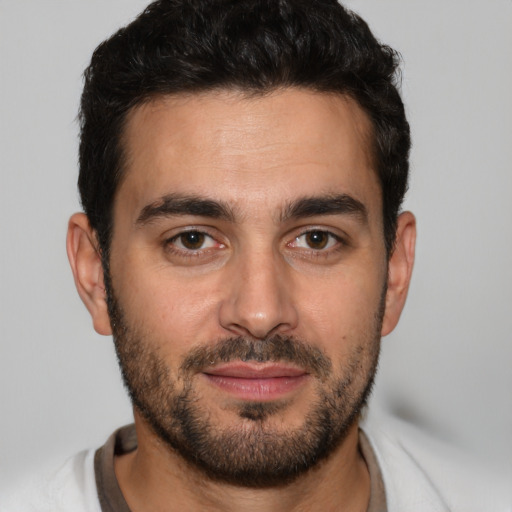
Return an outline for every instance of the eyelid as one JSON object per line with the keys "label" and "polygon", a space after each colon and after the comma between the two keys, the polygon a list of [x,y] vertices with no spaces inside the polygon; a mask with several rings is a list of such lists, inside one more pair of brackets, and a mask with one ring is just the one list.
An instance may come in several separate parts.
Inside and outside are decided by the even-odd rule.
{"label": "eyelid", "polygon": [[294,229],[290,234],[289,239],[291,238],[294,240],[299,237],[306,235],[313,232],[319,232],[324,233],[343,243],[347,244],[350,239],[349,235],[340,229],[330,226],[329,227],[320,225],[310,225]]}
{"label": "eyelid", "polygon": [[[337,256],[341,256],[345,250],[350,249],[350,237],[339,229],[329,226],[305,226],[291,233],[285,246],[290,256],[301,259],[312,260],[319,262],[325,260],[326,263]],[[323,248],[303,247],[296,245],[297,239],[314,231],[324,233],[329,236],[328,246]]]}
{"label": "eyelid", "polygon": [[[297,236],[291,244],[295,244],[294,246],[302,248],[306,250],[321,251],[325,251],[330,249],[339,242],[338,238],[331,233],[326,232],[324,231],[312,230],[301,234]],[[325,246],[314,248],[316,247],[309,247],[307,240],[304,240],[303,246],[301,240],[302,238],[306,239],[310,233],[320,233],[327,236],[327,241],[325,242]]]}
{"label": "eyelid", "polygon": [[162,236],[162,239],[166,242],[170,241],[184,234],[191,232],[197,232],[214,239],[217,241],[220,237],[215,229],[209,226],[201,225],[184,225],[167,230]]}
{"label": "eyelid", "polygon": [[[172,234],[167,234],[162,241],[164,248],[169,252],[182,257],[197,256],[212,250],[224,248],[227,244],[219,238],[222,238],[216,234],[212,233],[213,230],[206,226],[187,226],[185,227],[175,228],[172,232]],[[192,249],[177,246],[175,242],[182,236],[192,232],[193,233],[199,233],[215,242],[216,246],[206,247],[207,248]]]}
{"label": "eyelid", "polygon": [[[189,230],[180,233],[171,238],[167,243],[172,243],[176,245],[179,249],[185,252],[190,252],[203,251],[211,248],[215,245],[216,241],[213,237],[206,233],[194,230]],[[203,246],[196,249],[189,248],[185,246],[181,240],[182,237],[189,233],[196,233],[202,235],[204,238],[203,243],[209,245],[205,247]],[[209,242],[206,241],[209,240]]]}

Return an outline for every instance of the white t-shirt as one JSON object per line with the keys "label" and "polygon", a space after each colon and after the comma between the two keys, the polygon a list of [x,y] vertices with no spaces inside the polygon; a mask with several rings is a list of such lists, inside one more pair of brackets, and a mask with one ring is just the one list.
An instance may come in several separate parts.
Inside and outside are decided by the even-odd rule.
{"label": "white t-shirt", "polygon": [[[470,512],[512,512],[512,479],[509,483],[503,476],[485,472],[481,467],[469,463],[468,459],[447,446],[431,439],[415,429],[399,421],[380,418],[364,420],[359,426],[364,433],[360,436],[360,447],[370,471],[372,491],[368,512]],[[11,494],[11,498],[0,499],[0,512],[129,512],[116,480],[113,468],[114,445],[117,453],[128,451],[136,448],[136,436],[133,427],[129,426],[118,430],[100,450],[84,451],[71,458],[57,471],[48,476],[35,480]]]}

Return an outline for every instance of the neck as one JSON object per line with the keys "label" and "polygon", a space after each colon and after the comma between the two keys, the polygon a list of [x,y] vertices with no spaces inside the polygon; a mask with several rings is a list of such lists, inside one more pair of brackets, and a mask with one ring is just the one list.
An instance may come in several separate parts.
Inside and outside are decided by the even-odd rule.
{"label": "neck", "polygon": [[131,511],[151,510],[162,512],[185,510],[193,512],[206,510],[227,512],[236,511],[294,512],[300,510],[317,511],[342,510],[350,512],[364,512],[367,508],[370,491],[370,482],[368,470],[358,448],[358,423],[352,426],[343,441],[329,457],[291,483],[280,486],[254,489],[212,480],[200,470],[190,465],[158,438],[143,419],[136,412],[135,420],[138,442],[138,450],[115,458],[115,471],[120,487]]}

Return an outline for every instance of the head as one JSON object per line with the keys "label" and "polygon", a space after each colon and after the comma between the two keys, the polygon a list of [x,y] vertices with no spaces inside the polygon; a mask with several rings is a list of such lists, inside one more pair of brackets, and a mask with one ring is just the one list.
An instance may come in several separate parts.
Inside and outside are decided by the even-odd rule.
{"label": "head", "polygon": [[293,87],[342,95],[354,99],[370,119],[369,147],[382,191],[382,209],[386,247],[389,255],[395,239],[396,221],[408,183],[409,128],[397,87],[398,55],[391,48],[378,42],[362,19],[344,8],[335,0],[238,1],[162,0],[153,3],[134,21],[98,46],[86,71],[80,114],[81,129],[79,190],[83,207],[98,238],[102,252],[107,256],[112,232],[112,212],[115,196],[125,174],[125,149],[122,140],[128,114],[133,108],[159,96],[197,93],[220,90],[240,91],[248,95],[264,95],[281,88]]}
{"label": "head", "polygon": [[206,0],[188,1],[169,0],[152,3],[137,19],[98,47],[87,72],[81,108],[80,189],[85,214],[71,218],[67,247],[78,288],[99,333],[113,334],[125,383],[132,399],[139,433],[151,432],[182,458],[212,478],[252,486],[281,485],[303,474],[338,450],[357,427],[356,420],[370,392],[377,365],[381,336],[394,329],[405,301],[414,252],[414,220],[410,214],[398,214],[407,182],[409,134],[402,103],[395,87],[396,57],[392,50],[378,43],[362,20],[333,1]]}

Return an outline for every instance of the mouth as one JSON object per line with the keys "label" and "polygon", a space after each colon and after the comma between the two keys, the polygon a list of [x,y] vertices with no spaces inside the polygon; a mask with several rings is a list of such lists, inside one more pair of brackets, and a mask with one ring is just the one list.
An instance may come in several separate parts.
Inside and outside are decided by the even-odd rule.
{"label": "mouth", "polygon": [[306,383],[310,375],[303,369],[286,364],[274,363],[248,363],[239,361],[220,365],[205,369],[202,373],[210,383],[223,391],[242,399],[262,402],[275,400],[284,397]]}

